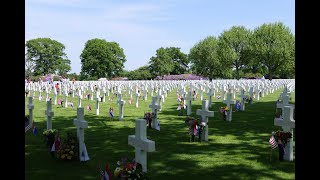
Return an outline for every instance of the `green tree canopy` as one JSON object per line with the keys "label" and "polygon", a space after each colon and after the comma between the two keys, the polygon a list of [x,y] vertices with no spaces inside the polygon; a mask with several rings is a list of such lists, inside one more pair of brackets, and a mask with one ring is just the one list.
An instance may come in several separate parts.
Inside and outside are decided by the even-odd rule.
{"label": "green tree canopy", "polygon": [[219,37],[218,50],[218,56],[221,62],[222,62],[229,66],[230,64],[235,70],[235,77],[236,79],[240,79],[240,73],[243,68],[248,64],[250,59],[251,58],[247,57],[248,53],[247,54],[250,37],[252,34],[250,30],[248,30],[243,26],[234,26],[228,30],[223,32]]}
{"label": "green tree canopy", "polygon": [[155,58],[154,56],[151,57],[149,63],[150,71],[153,77],[160,76],[168,75],[173,71],[174,65],[174,64],[170,55],[166,48],[160,47],[162,48],[160,48],[156,50],[156,54]]}
{"label": "green tree canopy", "polygon": [[145,66],[139,67],[138,69],[131,71],[128,73],[128,79],[133,80],[149,80],[153,77],[152,76],[150,72],[149,66],[147,65]]}
{"label": "green tree canopy", "polygon": [[230,63],[222,62],[220,60],[217,53],[218,47],[218,39],[213,36],[209,36],[195,44],[190,50],[189,55],[188,57],[191,63],[191,68],[193,73],[206,77],[213,78],[224,78],[231,77],[232,69],[230,65]]}
{"label": "green tree canopy", "polygon": [[[65,46],[61,43],[55,40],[53,40],[49,38],[35,38],[37,39],[32,39],[26,42],[27,53],[26,54],[26,63],[30,64],[34,64],[33,69],[33,74],[37,76],[38,75],[45,75],[50,73],[54,73],[58,72],[60,74],[65,73],[71,70],[70,64],[70,60],[69,60],[64,52],[65,48]],[[32,70],[27,70],[31,72],[32,72]]]}
{"label": "green tree canopy", "polygon": [[278,22],[276,23],[264,24],[258,27],[254,30],[253,37],[252,41],[250,41],[250,45],[251,53],[255,58],[256,61],[260,63],[265,68],[268,73],[269,79],[271,80],[273,76],[285,73],[289,73],[294,74],[295,48],[295,39],[289,28],[282,23]]}
{"label": "green tree canopy", "polygon": [[80,72],[82,79],[86,79],[90,78],[91,79],[108,78],[112,78],[117,76],[123,73],[124,64],[126,61],[125,56],[123,50],[118,43],[114,42],[108,42],[103,39],[99,39],[95,38],[95,39],[88,40],[85,44],[84,50],[82,52],[80,56],[82,67]]}

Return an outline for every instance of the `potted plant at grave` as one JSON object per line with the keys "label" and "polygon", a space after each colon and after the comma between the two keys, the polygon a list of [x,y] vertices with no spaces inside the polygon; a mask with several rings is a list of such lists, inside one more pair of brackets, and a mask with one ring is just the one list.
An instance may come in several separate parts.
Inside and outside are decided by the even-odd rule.
{"label": "potted plant at grave", "polygon": [[283,158],[285,151],[285,147],[286,145],[292,137],[292,133],[291,132],[281,131],[277,130],[279,131],[273,132],[272,133],[275,139],[278,144],[279,154],[279,160],[282,161],[283,159]]}
{"label": "potted plant at grave", "polygon": [[282,111],[277,111],[275,114],[275,118],[281,118],[282,113],[280,112]]}
{"label": "potted plant at grave", "polygon": [[130,161],[126,158],[122,158],[120,162],[119,160],[117,163],[118,167],[115,169],[114,173],[114,177],[115,177],[122,180],[134,180],[132,179],[141,180],[147,180],[149,179],[146,174],[142,170],[142,166],[141,164],[136,162],[134,159]]}

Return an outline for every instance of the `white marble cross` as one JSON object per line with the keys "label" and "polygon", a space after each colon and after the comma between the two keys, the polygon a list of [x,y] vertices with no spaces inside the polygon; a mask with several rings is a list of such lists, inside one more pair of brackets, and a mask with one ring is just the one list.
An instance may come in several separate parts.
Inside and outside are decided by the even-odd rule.
{"label": "white marble cross", "polygon": [[293,108],[293,105],[289,104],[290,96],[288,95],[282,95],[281,100],[282,98],[282,103],[277,103],[277,108],[281,108],[283,113],[284,110],[284,106],[292,106]]}
{"label": "white marble cross", "polygon": [[81,106],[82,92],[80,88],[78,90],[78,107],[82,107]]}
{"label": "white marble cross", "polygon": [[98,90],[96,93],[96,99],[95,97],[96,103],[96,115],[99,115],[99,103],[101,100],[100,96],[100,92]]}
{"label": "white marble cross", "polygon": [[140,94],[141,93],[136,93],[136,98],[135,107],[138,108],[138,106],[139,100],[138,102]]}
{"label": "white marble cross", "polygon": [[208,100],[203,100],[202,103],[202,109],[197,109],[196,114],[201,116],[201,122],[205,122],[206,124],[205,136],[202,136],[202,139],[203,137],[205,141],[208,141],[208,119],[209,121],[208,117],[214,117],[214,111],[209,111],[208,108]]}
{"label": "white marble cross", "polygon": [[77,135],[79,143],[79,156],[80,162],[83,161],[87,161],[91,159],[88,156],[87,150],[84,141],[84,128],[88,128],[88,122],[84,120],[84,109],[83,107],[79,107],[78,109],[77,107],[77,119],[73,119],[75,120],[73,122],[77,129]]}
{"label": "white marble cross", "polygon": [[135,135],[129,135],[128,138],[128,144],[134,147],[135,147],[135,160],[142,165],[142,170],[143,172],[147,172],[147,152],[151,152],[155,151],[155,142],[148,139],[147,140],[146,129],[146,120],[144,119],[138,119],[136,120]]}
{"label": "white marble cross", "polygon": [[28,98],[29,102],[28,104],[29,114],[29,124],[26,128],[25,126],[25,132],[26,132],[32,127],[33,121],[33,113],[34,105],[32,103],[33,97],[29,96]]}
{"label": "white marble cross", "polygon": [[50,100],[46,102],[47,104],[47,110],[45,110],[45,114],[47,117],[47,130],[50,129],[52,129],[52,117],[54,116],[54,112],[52,111],[52,107],[51,100]]}
{"label": "white marble cross", "polygon": [[241,89],[241,95],[240,93],[241,101],[241,105],[240,109],[241,111],[245,111],[245,97],[246,99],[245,90],[243,89]]}
{"label": "white marble cross", "polygon": [[65,105],[64,107],[67,108],[68,106],[68,91],[66,86],[64,89],[65,103],[64,101]]}
{"label": "white marble cross", "polygon": [[117,102],[119,106],[119,120],[123,120],[123,116],[124,108],[125,101],[122,99],[121,94],[119,94],[120,96],[120,100],[119,98]]}
{"label": "white marble cross", "polygon": [[148,107],[152,109],[152,113],[156,114],[155,115],[155,117],[152,121],[152,128],[156,128],[158,123],[157,118],[157,110],[162,108],[161,107],[161,106],[157,104],[157,97],[152,97],[152,103],[149,105],[150,106]]}
{"label": "white marble cross", "polygon": [[188,91],[188,95],[186,99],[188,101],[187,108],[187,114],[188,116],[192,114],[191,105],[192,100],[191,91]]}
{"label": "white marble cross", "polygon": [[[291,106],[284,106],[283,117],[283,119],[279,118],[275,118],[274,121],[274,125],[282,127],[283,131],[291,132],[292,136],[293,136],[293,128],[295,128],[295,121],[293,118],[293,109],[295,109]],[[293,159],[293,137],[292,137],[286,145],[284,159],[288,161],[292,161]]]}
{"label": "white marble cross", "polygon": [[56,87],[53,87],[54,91],[54,105],[57,105],[57,91]]}
{"label": "white marble cross", "polygon": [[212,99],[211,101],[213,94],[214,96],[214,93],[210,87],[209,90],[207,94],[208,96],[209,103],[209,107],[213,106],[212,105]]}
{"label": "white marble cross", "polygon": [[232,119],[232,105],[236,103],[234,102],[236,101],[232,100],[232,93],[228,92],[230,93],[227,93],[227,100],[224,100],[223,103],[227,104],[227,106],[229,110],[226,120],[229,121],[233,120]]}

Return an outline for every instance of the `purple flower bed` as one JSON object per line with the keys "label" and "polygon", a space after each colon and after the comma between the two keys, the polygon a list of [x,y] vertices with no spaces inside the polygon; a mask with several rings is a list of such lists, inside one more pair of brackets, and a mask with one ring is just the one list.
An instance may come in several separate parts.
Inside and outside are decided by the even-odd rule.
{"label": "purple flower bed", "polygon": [[208,78],[206,77],[199,76],[191,74],[181,74],[179,75],[165,75],[163,78],[159,76],[156,77],[155,80],[208,80]]}

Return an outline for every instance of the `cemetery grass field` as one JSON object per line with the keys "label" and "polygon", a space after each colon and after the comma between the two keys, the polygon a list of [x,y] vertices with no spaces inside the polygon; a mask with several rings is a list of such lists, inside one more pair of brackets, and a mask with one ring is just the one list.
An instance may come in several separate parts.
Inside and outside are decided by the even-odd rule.
{"label": "cemetery grass field", "polygon": [[[155,142],[156,151],[147,153],[148,171],[148,177],[153,180],[174,179],[192,180],[196,178],[208,179],[295,179],[295,159],[291,162],[278,162],[278,148],[271,152],[271,146],[268,142],[272,131],[281,130],[281,127],[274,126],[275,102],[283,89],[279,89],[273,93],[260,98],[260,101],[255,101],[251,104],[246,104],[244,112],[234,112],[231,122],[223,121],[222,114],[218,113],[218,108],[224,105],[221,99],[212,98],[213,104],[209,110],[214,110],[214,117],[209,118],[209,142],[189,142],[188,128],[185,123],[186,111],[183,116],[178,116],[176,90],[171,91],[162,106],[162,111],[157,113],[161,126],[161,131],[147,128],[147,138]],[[85,130],[85,141],[90,160],[81,163],[77,160],[68,162],[55,159],[51,157],[49,150],[45,145],[42,133],[46,128],[46,117],[44,113],[46,106],[45,101],[33,100],[34,108],[34,120],[39,132],[37,136],[33,135],[32,129],[25,133],[25,179],[30,180],[56,179],[63,180],[95,180],[100,179],[98,168],[100,162],[103,170],[107,162],[112,173],[117,166],[117,161],[124,157],[134,158],[134,147],[128,145],[128,135],[135,135],[135,119],[143,119],[144,112],[151,112],[149,105],[152,99],[149,93],[147,101],[139,100],[139,107],[135,108],[134,104],[135,96],[131,106],[128,102],[129,96],[124,93],[123,98],[126,102],[124,108],[124,120],[119,122],[118,117],[119,110],[114,96],[112,103],[106,96],[106,102],[100,102],[100,115],[95,115],[95,102],[90,100],[82,100],[82,107],[91,106],[93,110],[89,112],[85,109],[85,120],[88,121],[89,128]],[[54,115],[52,122],[53,129],[59,130],[61,136],[65,138],[65,132],[70,131],[77,133],[73,121],[76,117],[77,98],[68,97],[68,101],[74,102],[75,108],[65,108],[52,104]],[[197,109],[201,109],[200,96],[192,104],[192,116],[199,118],[195,113]],[[111,120],[108,114],[110,106],[114,108],[115,119]],[[291,95],[291,104],[295,104],[294,91]],[[28,115],[27,105],[24,112]],[[58,98],[65,99],[61,94]],[[28,104],[27,96],[24,103]],[[240,99],[238,93],[235,99]],[[204,100],[208,96],[204,94]]]}

